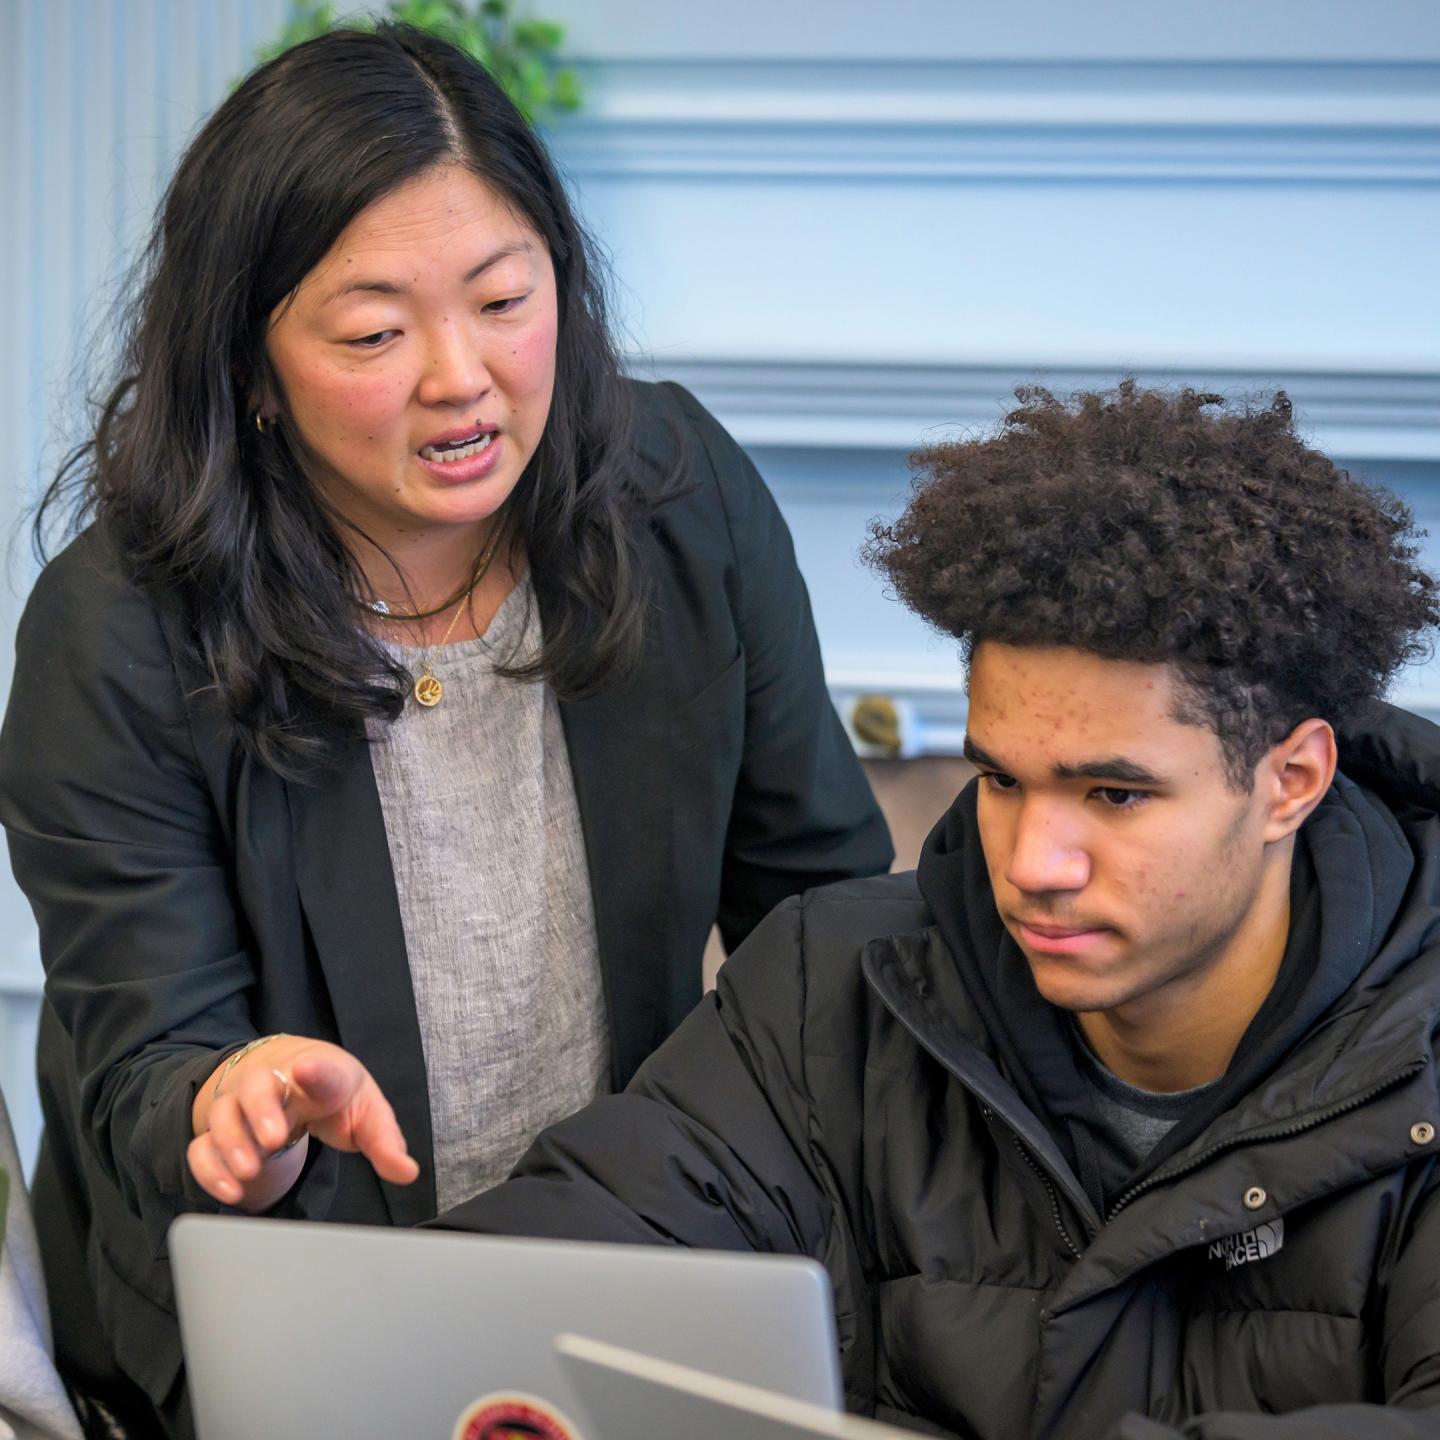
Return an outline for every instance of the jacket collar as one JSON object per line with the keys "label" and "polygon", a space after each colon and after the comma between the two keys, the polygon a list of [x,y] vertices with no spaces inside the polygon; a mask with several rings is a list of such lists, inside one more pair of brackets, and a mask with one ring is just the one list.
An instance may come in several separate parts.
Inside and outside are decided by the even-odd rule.
{"label": "jacket collar", "polygon": [[[1428,950],[1405,967],[1404,983],[1390,987],[1378,1001],[1315,1033],[1268,1085],[1216,1120],[1103,1222],[1053,1138],[987,1054],[983,1029],[937,927],[871,940],[862,954],[862,971],[873,993],[923,1049],[1010,1129],[1068,1199],[1089,1229],[1090,1242],[1050,1307],[1058,1316],[1177,1250],[1217,1241],[1430,1152],[1433,1142],[1417,1142],[1412,1129],[1422,1121],[1440,1130],[1440,1076],[1433,1052],[1436,1013],[1440,1008],[1440,948]],[[1244,1194],[1257,1184],[1268,1194],[1262,1213],[1246,1207]]]}
{"label": "jacket collar", "polygon": [[1093,1232],[1101,1226],[1100,1217],[1054,1137],[1003,1074],[985,1043],[983,1021],[976,1013],[938,928],[871,940],[862,953],[861,970],[873,992],[923,1049],[975,1095],[984,1110],[996,1113],[1066,1194]]}
{"label": "jacket collar", "polygon": [[[673,786],[665,688],[638,680],[585,699],[559,703],[584,841],[611,1044],[613,1086],[621,1089],[668,1028],[668,991],[672,983],[666,886],[655,879],[668,874]],[[647,654],[642,670],[657,664],[652,625],[647,632]]]}
{"label": "jacket collar", "polygon": [[288,786],[297,887],[334,1009],[340,1043],[366,1066],[391,1104],[411,1152],[420,1166],[420,1177],[408,1187],[380,1182],[392,1223],[408,1227],[434,1216],[436,1203],[433,1144],[425,1062],[382,811],[366,739],[359,734],[350,741],[342,763],[311,784]]}
{"label": "jacket collar", "polygon": [[[390,1102],[422,1173],[411,1186],[381,1185],[393,1224],[411,1226],[435,1215],[433,1140],[425,1061],[383,817],[366,740],[357,736],[338,766],[313,784],[288,786],[298,889],[335,1013],[340,1043],[365,1064]],[[664,689],[637,681],[625,687],[560,706],[585,845],[611,1039],[613,1083],[622,1086],[668,1026],[666,1003],[669,978],[668,914],[654,876],[666,873],[672,790]]]}
{"label": "jacket collar", "polygon": [[[314,783],[288,786],[298,890],[330,994],[341,1043],[366,1065],[391,1104],[422,1174],[411,1186],[381,1185],[394,1224],[413,1225],[434,1216],[436,1201],[433,1143],[425,1061],[383,816],[366,738],[355,735],[338,765]],[[673,985],[667,886],[655,879],[668,873],[673,784],[662,625],[647,625],[644,656],[635,677],[590,698],[559,703],[587,860],[611,1043],[613,1084],[619,1089],[672,1024],[668,991]]]}

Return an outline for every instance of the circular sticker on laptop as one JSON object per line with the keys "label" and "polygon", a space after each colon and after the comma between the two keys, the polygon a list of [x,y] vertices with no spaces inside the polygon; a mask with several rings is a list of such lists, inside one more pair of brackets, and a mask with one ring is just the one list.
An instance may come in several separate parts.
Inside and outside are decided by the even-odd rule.
{"label": "circular sticker on laptop", "polygon": [[561,1412],[539,1397],[520,1393],[497,1392],[482,1397],[471,1404],[461,1415],[454,1430],[452,1440],[581,1440],[579,1432]]}

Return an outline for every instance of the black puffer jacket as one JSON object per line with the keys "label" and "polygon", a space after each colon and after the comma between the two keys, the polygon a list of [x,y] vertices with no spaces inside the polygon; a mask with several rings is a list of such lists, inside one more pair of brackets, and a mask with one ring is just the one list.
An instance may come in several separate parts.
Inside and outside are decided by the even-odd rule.
{"label": "black puffer jacket", "polygon": [[[1024,1022],[1028,1002],[1007,990],[1026,969],[988,903],[969,790],[933,834],[918,876],[847,882],[781,905],[724,967],[718,988],[641,1070],[626,1094],[602,1100],[539,1138],[512,1180],[439,1222],[480,1230],[805,1253],[822,1260],[833,1276],[851,1407],[926,1429],[991,1440],[1190,1436],[1213,1440],[1440,1435],[1440,1107],[1435,1060],[1440,970],[1440,731],[1401,712],[1382,710],[1371,732],[1342,746],[1343,777],[1303,830],[1296,899],[1315,924],[1297,926],[1276,996],[1236,1055],[1219,1113],[1202,1117],[1102,1212],[1075,1176],[1073,1116],[1064,1116],[1051,1039]],[[1046,1074],[1016,1074],[1028,1057]]]}

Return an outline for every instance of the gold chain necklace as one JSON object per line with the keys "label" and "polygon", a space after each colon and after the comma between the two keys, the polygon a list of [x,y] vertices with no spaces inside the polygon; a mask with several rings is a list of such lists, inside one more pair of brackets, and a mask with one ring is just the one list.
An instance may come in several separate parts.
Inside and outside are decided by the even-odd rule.
{"label": "gold chain necklace", "polygon": [[422,672],[414,680],[413,693],[417,702],[423,707],[431,708],[439,704],[444,694],[443,683],[433,674],[433,663],[439,651],[447,643],[459,620],[461,613],[467,608],[475,590],[486,575],[496,553],[504,524],[498,523],[477,564],[472,580],[462,596],[440,641],[422,656]]}
{"label": "gold chain necklace", "polygon": [[487,540],[466,581],[446,599],[431,609],[408,612],[396,610],[384,598],[377,598],[367,601],[355,601],[380,619],[388,623],[412,623],[429,619],[441,614],[468,597],[478,583],[490,544]]}

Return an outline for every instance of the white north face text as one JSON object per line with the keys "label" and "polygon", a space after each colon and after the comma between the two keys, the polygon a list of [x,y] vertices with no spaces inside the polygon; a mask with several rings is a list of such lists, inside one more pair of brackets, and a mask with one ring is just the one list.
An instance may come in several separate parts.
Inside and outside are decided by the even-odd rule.
{"label": "white north face text", "polygon": [[1213,1260],[1224,1259],[1226,1270],[1268,1258],[1280,1250],[1284,1242],[1284,1223],[1282,1217],[1215,1242],[1208,1247],[1208,1258]]}

